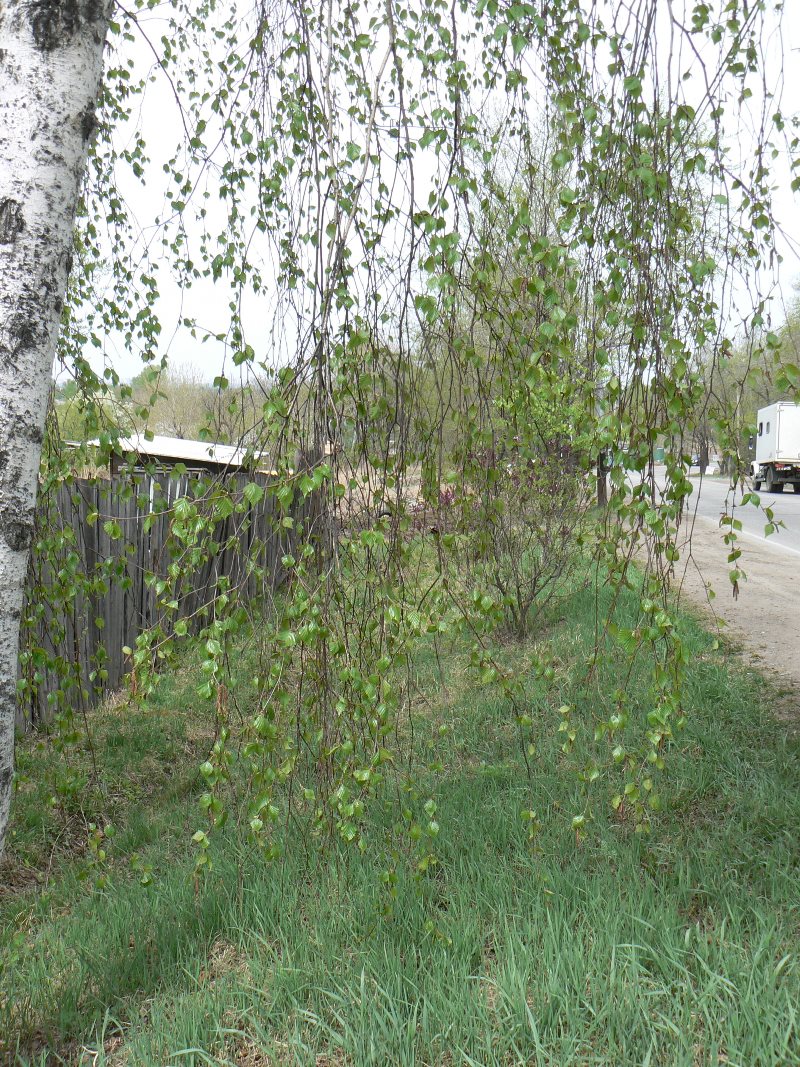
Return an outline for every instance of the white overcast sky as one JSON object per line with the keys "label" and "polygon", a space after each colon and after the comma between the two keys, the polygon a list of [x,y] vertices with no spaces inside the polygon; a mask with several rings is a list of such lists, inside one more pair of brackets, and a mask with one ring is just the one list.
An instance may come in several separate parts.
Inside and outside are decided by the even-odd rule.
{"label": "white overcast sky", "polygon": [[[199,282],[184,293],[170,280],[168,268],[161,270],[159,312],[171,363],[193,367],[209,381],[221,371],[224,354],[222,346],[212,341],[203,345],[178,324],[186,314],[214,331],[225,332],[231,291],[225,283]],[[143,226],[163,208],[166,181],[162,167],[183,135],[179,114],[168,83],[160,76],[148,88],[137,117],[143,129],[152,163],[144,187],[131,176],[121,178],[121,190]],[[777,35],[766,43],[767,74],[781,94],[784,113],[800,112],[800,2],[792,1],[782,17],[783,65],[780,60],[781,48]],[[784,260],[780,273],[780,292],[773,313],[778,321],[782,315],[781,306],[793,298],[793,284],[800,278],[800,217],[797,198],[789,191],[790,175],[785,156],[776,170],[775,189],[776,214],[784,228],[779,247]],[[730,149],[746,160],[751,140],[748,130],[764,101],[756,94],[749,103],[749,110],[737,116],[730,108],[726,116]],[[138,353],[127,351],[121,337],[106,337],[104,357],[127,380],[142,369]],[[247,315],[255,323],[268,316],[267,300],[249,297]],[[152,65],[152,52],[141,40],[133,47],[132,56],[142,71]],[[149,16],[148,34],[156,45],[163,31],[157,11]],[[120,149],[131,135],[131,129],[120,129],[116,136]],[[700,65],[694,60],[697,93],[701,92]],[[96,366],[102,360],[95,349],[88,352]],[[228,360],[225,373],[234,380],[234,369]],[[684,52],[683,69],[691,65]],[[692,82],[684,90],[690,99]],[[266,351],[257,354],[270,360]]]}

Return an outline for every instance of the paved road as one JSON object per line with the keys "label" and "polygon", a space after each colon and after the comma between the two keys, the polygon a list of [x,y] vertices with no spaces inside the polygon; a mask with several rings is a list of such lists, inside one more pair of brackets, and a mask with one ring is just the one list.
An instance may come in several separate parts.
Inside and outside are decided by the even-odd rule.
{"label": "paved road", "polygon": [[[691,521],[682,526],[677,545],[679,556],[675,569],[675,590],[680,602],[684,597],[699,610],[712,630],[722,627],[734,638],[746,662],[783,687],[771,695],[774,715],[800,736],[800,534],[800,494],[786,491],[780,494],[759,493],[761,508],[772,506],[776,520],[785,523],[775,534],[765,537],[764,529],[767,519],[758,507],[741,504],[741,491],[734,498],[725,477],[691,477],[694,490],[689,499]],[[743,526],[738,544],[743,554],[735,565],[741,575],[734,586],[730,580],[731,566],[719,522],[727,503]],[[665,467],[656,467],[656,484],[663,488]]]}
{"label": "paved road", "polygon": [[[791,729],[800,731],[800,521],[800,495],[787,490],[780,494],[759,493],[761,507],[772,507],[777,519],[785,524],[775,534],[765,537],[766,518],[760,509],[751,505],[740,506],[741,492],[733,497],[727,479],[717,477],[691,478],[694,490],[689,499],[690,514],[697,518],[682,529],[685,540],[679,543],[680,562],[676,568],[677,589],[705,614],[712,629],[723,623],[741,648],[745,660],[758,668],[764,675],[787,686],[781,695],[775,696],[773,709],[777,718],[791,724]],[[744,553],[736,565],[744,573],[735,588],[729,581],[730,569],[718,519],[725,513],[726,499],[743,526],[738,544]],[[717,595],[713,601],[708,598],[709,586]],[[663,484],[663,468],[660,477],[656,479]]]}
{"label": "paved road", "polygon": [[693,477],[694,492],[689,499],[690,513],[718,522],[724,512],[727,499],[729,512],[731,505],[736,505],[735,515],[742,523],[742,533],[749,539],[766,540],[771,547],[800,555],[800,496],[788,488],[782,493],[767,493],[764,489],[758,494],[762,507],[772,507],[776,520],[785,523],[773,534],[765,538],[764,528],[767,522],[762,510],[750,504],[740,507],[741,491],[734,496],[726,479],[717,477]]}

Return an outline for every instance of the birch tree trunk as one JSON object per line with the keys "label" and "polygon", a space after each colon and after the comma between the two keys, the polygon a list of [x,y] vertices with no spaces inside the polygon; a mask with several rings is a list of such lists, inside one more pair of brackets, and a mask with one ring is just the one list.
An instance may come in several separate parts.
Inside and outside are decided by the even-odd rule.
{"label": "birch tree trunk", "polygon": [[0,0],[0,858],[3,853],[11,800],[20,617],[32,533],[40,457],[56,342],[70,265],[74,219],[101,79],[103,50],[110,10],[109,0]]}

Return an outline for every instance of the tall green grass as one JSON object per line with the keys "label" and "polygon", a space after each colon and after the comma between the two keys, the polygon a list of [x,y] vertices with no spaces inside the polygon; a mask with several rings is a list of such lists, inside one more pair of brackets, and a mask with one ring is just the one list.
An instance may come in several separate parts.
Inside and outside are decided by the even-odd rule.
{"label": "tall green grass", "polygon": [[[120,708],[97,717],[98,755],[114,784],[85,803],[87,816],[111,816],[120,828],[111,845],[111,882],[101,891],[78,838],[61,849],[56,836],[81,814],[47,807],[47,789],[37,786],[53,753],[26,742],[21,763],[30,781],[17,799],[12,861],[48,882],[1,897],[0,1049],[12,1064],[378,1064],[697,1065],[725,1063],[751,1067],[800,1063],[800,870],[800,776],[797,741],[771,718],[763,681],[731,663],[689,619],[683,626],[693,660],[688,684],[689,724],[675,743],[662,789],[664,807],[646,836],[613,817],[599,798],[586,840],[576,843],[568,818],[583,798],[573,774],[567,773],[538,683],[530,683],[531,705],[542,699],[542,744],[527,777],[510,708],[498,691],[470,685],[463,650],[448,650],[440,668],[432,651],[417,661],[418,683],[429,695],[416,729],[420,775],[433,756],[446,768],[426,782],[438,804],[438,864],[421,879],[395,850],[391,808],[373,811],[367,855],[309,853],[290,842],[283,860],[267,865],[249,851],[233,824],[213,840],[214,870],[196,886],[185,837],[200,823],[196,766],[211,733],[195,712],[191,671],[170,679],[148,711]],[[588,592],[578,592],[551,625],[557,655],[556,698],[579,701],[575,685],[591,646],[594,605]],[[519,811],[534,803],[545,825],[538,848],[531,849]],[[396,897],[389,897],[380,879],[388,863],[397,871]],[[153,868],[153,885],[139,884],[143,863]],[[577,712],[591,718],[592,698],[587,694]],[[617,684],[612,669],[597,684]]]}

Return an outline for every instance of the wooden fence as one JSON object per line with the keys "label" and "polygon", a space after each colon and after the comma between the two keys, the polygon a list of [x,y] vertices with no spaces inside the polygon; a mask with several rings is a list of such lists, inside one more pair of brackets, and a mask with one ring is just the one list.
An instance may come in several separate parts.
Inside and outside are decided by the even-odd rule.
{"label": "wooden fence", "polygon": [[[119,687],[131,663],[125,648],[134,649],[138,634],[157,625],[169,634],[179,619],[188,620],[189,629],[195,631],[212,617],[221,578],[234,596],[252,598],[271,592],[283,579],[282,557],[293,549],[293,531],[278,522],[273,494],[244,489],[250,483],[266,489],[265,481],[238,474],[222,480],[189,474],[152,476],[145,474],[109,480],[79,480],[62,484],[40,503],[37,543],[32,554],[21,636],[19,726],[23,729],[45,722],[60,709],[83,710],[102,697],[105,691]],[[194,548],[186,529],[199,517],[214,520],[201,551]],[[178,578],[169,574],[170,564],[177,564]]]}

